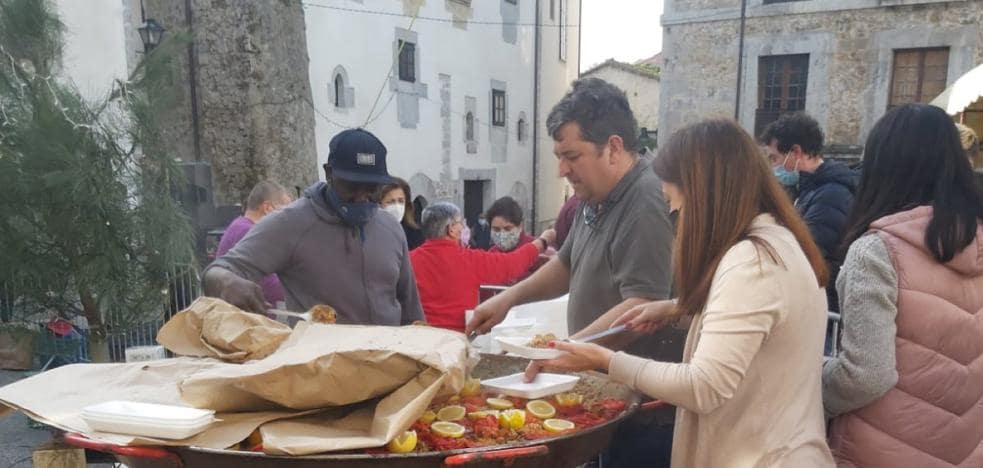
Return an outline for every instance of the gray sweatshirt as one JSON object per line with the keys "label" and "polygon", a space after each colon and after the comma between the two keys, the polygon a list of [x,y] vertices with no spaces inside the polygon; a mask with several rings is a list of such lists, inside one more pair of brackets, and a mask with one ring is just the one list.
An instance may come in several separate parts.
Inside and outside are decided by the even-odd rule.
{"label": "gray sweatshirt", "polygon": [[836,282],[841,307],[842,331],[839,354],[825,361],[822,376],[824,405],[827,419],[865,406],[879,398],[898,383],[895,354],[898,278],[886,245],[878,235],[868,234],[858,239],[851,245]]}
{"label": "gray sweatshirt", "polygon": [[424,319],[404,233],[400,225],[393,217],[377,211],[364,227],[365,241],[360,240],[357,230],[343,223],[324,199],[328,184],[321,182],[308,188],[302,197],[290,205],[265,217],[250,230],[248,234],[225,255],[213,262],[208,268],[222,268],[254,282],[274,272],[278,275],[284,288],[288,310],[303,311],[319,304],[325,304],[337,309],[339,324],[401,325]]}

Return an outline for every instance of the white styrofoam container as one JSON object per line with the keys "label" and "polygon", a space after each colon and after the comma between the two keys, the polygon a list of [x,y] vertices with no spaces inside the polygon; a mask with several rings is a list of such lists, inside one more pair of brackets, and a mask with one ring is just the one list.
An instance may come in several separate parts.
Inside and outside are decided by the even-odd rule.
{"label": "white styrofoam container", "polygon": [[133,347],[125,349],[125,362],[137,362],[161,360],[166,359],[166,353],[163,346],[149,346]]}
{"label": "white styrofoam container", "polygon": [[529,399],[541,398],[546,396],[569,391],[573,389],[580,377],[573,375],[560,374],[540,373],[533,382],[528,383],[524,382],[524,373],[519,373],[511,375],[482,381],[482,385],[489,390],[512,396]]}
{"label": "white styrofoam container", "polygon": [[82,418],[92,429],[103,432],[178,440],[193,436],[203,431],[215,420],[214,411],[186,407],[116,400],[88,406],[82,409]]}
{"label": "white styrofoam container", "polygon": [[500,336],[495,338],[503,350],[530,359],[553,359],[563,355],[561,351],[551,348],[535,348],[526,345],[534,338],[526,336]]}

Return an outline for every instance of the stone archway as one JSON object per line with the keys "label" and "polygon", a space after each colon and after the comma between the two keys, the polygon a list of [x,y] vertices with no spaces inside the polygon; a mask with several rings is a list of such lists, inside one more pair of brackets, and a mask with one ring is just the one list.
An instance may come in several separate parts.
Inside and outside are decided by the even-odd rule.
{"label": "stone archway", "polygon": [[411,192],[411,198],[415,200],[418,196],[422,196],[426,200],[431,201],[436,198],[436,187],[433,181],[429,177],[422,173],[415,173],[408,181]]}

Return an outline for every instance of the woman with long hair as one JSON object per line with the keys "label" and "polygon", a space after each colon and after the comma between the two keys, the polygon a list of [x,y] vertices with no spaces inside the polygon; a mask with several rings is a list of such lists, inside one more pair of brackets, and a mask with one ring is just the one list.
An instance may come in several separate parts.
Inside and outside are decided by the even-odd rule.
{"label": "woman with long hair", "polygon": [[399,221],[404,231],[407,241],[409,250],[413,250],[423,244],[425,239],[416,221],[415,209],[409,184],[401,178],[393,177],[393,183],[383,186],[379,193],[379,201],[381,208]]}
{"label": "woman with long hair", "polygon": [[821,401],[820,374],[827,308],[824,290],[827,274],[824,259],[752,138],[731,120],[710,120],[688,126],[674,133],[653,163],[672,211],[680,211],[673,255],[674,286],[679,300],[654,302],[632,309],[615,322],[645,333],[683,318],[691,322],[682,363],[659,362],[589,344],[553,342],[565,355],[541,364],[565,370],[607,369],[611,379],[677,406],[672,458],[672,467],[830,467],[833,463],[826,441]]}
{"label": "woman with long hair", "polygon": [[872,129],[865,146],[861,180],[844,239],[848,248],[837,284],[841,303],[842,335],[840,354],[825,363],[823,371],[823,400],[827,415],[833,417],[829,442],[840,467],[983,467],[983,190],[975,180],[951,118],[939,108],[914,103],[891,110]]}

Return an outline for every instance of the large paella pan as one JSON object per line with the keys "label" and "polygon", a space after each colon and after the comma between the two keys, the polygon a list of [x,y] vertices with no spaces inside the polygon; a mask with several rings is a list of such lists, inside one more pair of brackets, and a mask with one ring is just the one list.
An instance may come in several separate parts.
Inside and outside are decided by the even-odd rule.
{"label": "large paella pan", "polygon": [[[611,382],[600,374],[585,372],[574,391],[595,400],[620,400],[625,403],[624,409],[587,428],[530,440],[518,441],[506,444],[438,451],[415,452],[402,454],[380,452],[358,453],[337,453],[300,457],[267,455],[262,453],[234,450],[219,450],[190,447],[136,447],[108,445],[90,440],[76,434],[66,434],[65,439],[68,443],[85,448],[114,454],[123,464],[136,468],[179,467],[239,467],[252,468],[282,466],[291,468],[336,467],[354,468],[369,467],[397,467],[401,468],[455,466],[573,467],[588,462],[610,444],[617,426],[633,413],[643,408],[649,409],[661,406],[658,402],[641,403],[638,395],[625,386]],[[475,377],[483,379],[497,377],[522,371],[527,363],[525,359],[496,355],[484,355],[474,372]]]}

